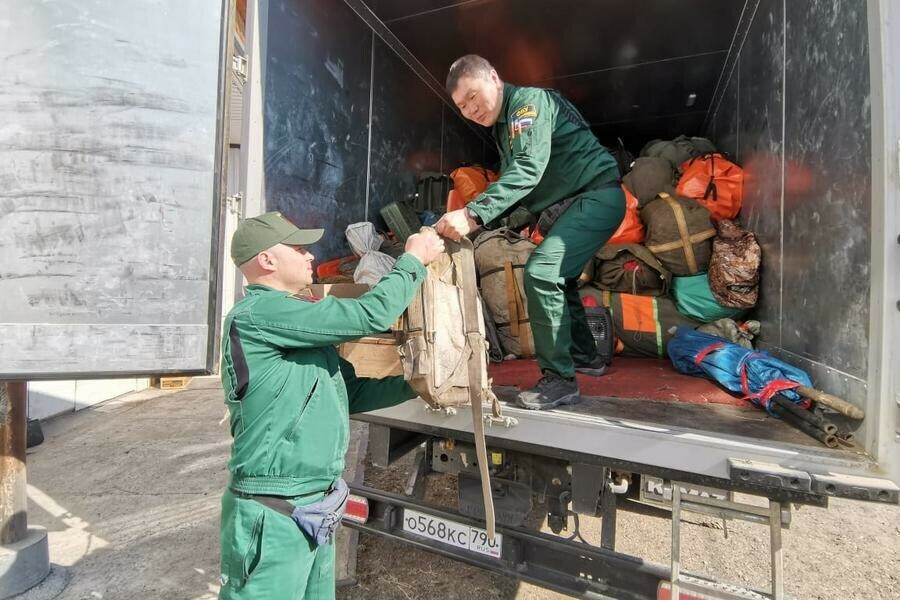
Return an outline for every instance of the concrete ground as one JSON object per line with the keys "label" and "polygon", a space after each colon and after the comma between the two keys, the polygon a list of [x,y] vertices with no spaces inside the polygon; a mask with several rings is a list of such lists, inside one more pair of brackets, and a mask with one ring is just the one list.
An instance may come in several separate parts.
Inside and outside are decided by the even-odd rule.
{"label": "concrete ground", "polygon": [[[71,579],[60,600],[131,599],[201,600],[215,598],[218,588],[218,499],[227,479],[226,462],[230,437],[223,419],[222,391],[214,379],[195,379],[189,390],[178,392],[143,391],[43,423],[46,441],[28,454],[29,522],[49,529],[51,561],[69,568]],[[787,590],[796,598],[896,598],[900,579],[900,511],[895,507],[833,500],[831,510],[805,508],[795,514],[791,530],[785,532]],[[342,600],[381,598],[461,598],[548,599],[560,595],[385,540],[364,535],[360,537],[358,583],[337,593]],[[761,585],[766,581],[767,531],[761,526],[731,522],[726,540],[720,523],[697,516],[685,524],[683,550],[686,568],[738,582]],[[618,549],[663,563],[667,558],[670,526],[668,521],[624,513],[618,522]],[[393,485],[405,481],[408,459],[387,470],[367,469],[367,480]],[[429,497],[452,497],[452,481],[437,475],[429,478]],[[595,519],[582,519],[582,533],[594,542],[599,528]]]}

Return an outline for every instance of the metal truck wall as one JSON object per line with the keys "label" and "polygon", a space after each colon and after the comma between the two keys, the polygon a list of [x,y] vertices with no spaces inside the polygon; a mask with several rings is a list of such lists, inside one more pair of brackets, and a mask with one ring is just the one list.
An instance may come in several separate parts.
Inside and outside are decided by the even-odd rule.
{"label": "metal truck wall", "polygon": [[371,0],[368,5],[438,80],[443,80],[450,62],[469,52],[481,54],[496,66],[500,75],[513,84],[557,88],[576,105],[604,143],[613,144],[618,136],[636,153],[648,139],[700,133],[744,0],[693,0],[677,2],[662,1],[582,0],[483,0],[476,2],[423,2],[419,0]]}
{"label": "metal truck wall", "polygon": [[762,242],[764,262],[763,285],[759,315],[763,324],[762,344],[810,371],[819,385],[863,405],[866,395],[870,273],[871,165],[867,15],[865,0],[838,0],[799,2],[760,0],[733,72],[723,86],[722,102],[711,118],[710,135],[744,166],[746,173],[743,217]]}
{"label": "metal truck wall", "polygon": [[171,0],[122,2],[95,0],[74,3],[50,0],[43,2],[4,2],[0,28],[0,145],[3,151],[0,174],[0,379],[156,373],[207,369],[211,333],[210,298],[215,297],[217,140],[222,2]]}
{"label": "metal truck wall", "polygon": [[389,202],[404,199],[415,193],[415,174],[420,171],[449,171],[461,161],[482,161],[484,145],[474,132],[466,126],[343,2],[307,2],[293,1],[269,3],[266,61],[265,142],[264,146],[266,206],[270,210],[281,210],[300,226],[325,227],[327,236],[312,249],[321,261],[350,253],[343,231],[352,222],[369,220],[383,226],[377,211]]}

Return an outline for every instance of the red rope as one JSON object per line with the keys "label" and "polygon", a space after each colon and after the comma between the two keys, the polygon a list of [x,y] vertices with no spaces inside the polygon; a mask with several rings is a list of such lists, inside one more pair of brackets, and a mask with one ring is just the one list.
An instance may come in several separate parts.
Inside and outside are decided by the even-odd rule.
{"label": "red rope", "polygon": [[702,362],[705,357],[716,350],[724,346],[725,346],[725,342],[717,342],[699,351],[694,360],[695,364],[699,366]]}

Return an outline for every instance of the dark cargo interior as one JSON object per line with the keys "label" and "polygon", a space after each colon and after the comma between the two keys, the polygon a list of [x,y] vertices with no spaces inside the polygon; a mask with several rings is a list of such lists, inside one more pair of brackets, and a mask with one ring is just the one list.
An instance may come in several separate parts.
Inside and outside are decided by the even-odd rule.
{"label": "dark cargo interior", "polygon": [[[635,156],[647,140],[684,134],[706,136],[745,170],[742,224],[756,234],[763,249],[762,287],[754,316],[763,324],[758,346],[808,371],[818,386],[875,412],[867,391],[870,269],[871,128],[868,65],[866,5],[865,1],[793,2],[782,0],[652,0],[630,3],[613,0],[544,2],[539,0],[394,0],[300,2],[271,2],[261,20],[264,27],[266,209],[283,211],[301,226],[325,227],[331,234],[313,250],[322,261],[350,254],[342,233],[348,223],[369,220],[379,225],[379,208],[414,195],[417,172],[450,171],[462,162],[491,163],[496,156],[486,130],[465,122],[440,91],[450,62],[464,53],[481,53],[509,83],[558,88],[577,106],[606,146],[620,139]],[[856,434],[865,450],[875,430],[870,418]]]}

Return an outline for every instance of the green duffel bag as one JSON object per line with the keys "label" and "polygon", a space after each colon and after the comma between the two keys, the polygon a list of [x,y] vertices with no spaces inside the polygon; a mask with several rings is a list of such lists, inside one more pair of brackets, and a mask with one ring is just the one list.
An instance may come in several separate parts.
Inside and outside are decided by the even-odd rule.
{"label": "green duffel bag", "polygon": [[665,192],[673,196],[677,179],[675,170],[668,160],[658,157],[642,157],[634,161],[631,171],[623,177],[623,184],[638,200],[640,208],[654,200],[658,194]]}
{"label": "green duffel bag", "polygon": [[684,315],[702,323],[711,323],[723,318],[739,319],[747,312],[743,309],[722,306],[716,299],[711,290],[707,273],[702,273],[697,275],[684,277],[674,277],[672,281],[672,295],[677,309]]}
{"label": "green duffel bag", "polygon": [[605,245],[595,256],[593,284],[602,290],[621,292],[638,295],[662,296],[667,294],[671,280],[671,274],[647,248],[638,244]]}
{"label": "green duffel bag", "polygon": [[709,211],[694,200],[662,193],[658,198],[649,203],[641,209],[640,217],[645,226],[645,245],[673,275],[684,276],[694,275],[708,270],[711,253],[711,240],[716,234]]}
{"label": "green duffel bag", "polygon": [[706,138],[681,135],[672,140],[653,140],[645,145],[640,152],[640,156],[662,158],[670,162],[673,168],[680,173],[684,163],[695,157],[710,153],[715,153],[716,149],[714,144]]}

